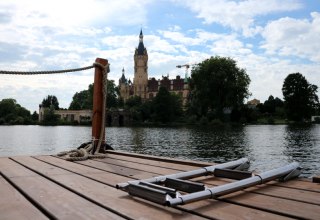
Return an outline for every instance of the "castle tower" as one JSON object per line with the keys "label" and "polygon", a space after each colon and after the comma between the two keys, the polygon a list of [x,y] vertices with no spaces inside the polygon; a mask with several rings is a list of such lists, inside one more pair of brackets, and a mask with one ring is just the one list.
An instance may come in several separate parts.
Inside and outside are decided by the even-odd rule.
{"label": "castle tower", "polygon": [[134,95],[139,96],[143,99],[142,100],[146,99],[146,95],[148,82],[148,56],[146,48],[144,47],[143,40],[143,36],[142,29],[141,29],[139,37],[139,44],[137,48],[135,49],[134,60],[134,77],[133,81],[134,87]]}
{"label": "castle tower", "polygon": [[122,71],[122,75],[120,79],[119,78],[119,83],[120,95],[123,99],[124,101],[128,99],[129,95],[128,88],[128,82],[126,78],[125,77],[125,71],[123,67]]}

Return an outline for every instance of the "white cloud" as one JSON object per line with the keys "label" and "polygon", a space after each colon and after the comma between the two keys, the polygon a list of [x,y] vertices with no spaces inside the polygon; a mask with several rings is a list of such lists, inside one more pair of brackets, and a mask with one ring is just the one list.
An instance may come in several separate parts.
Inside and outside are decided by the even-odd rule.
{"label": "white cloud", "polygon": [[183,34],[181,32],[173,31],[159,31],[159,33],[163,35],[163,37],[174,41],[176,42],[180,42],[181,44],[190,45],[199,45],[202,41],[201,39],[197,38],[187,37]]}
{"label": "white cloud", "polygon": [[235,35],[230,35],[228,36],[224,36],[224,37],[220,39],[215,41],[211,47],[211,50],[214,55],[225,56],[236,56],[240,55],[242,56],[253,53],[250,47],[246,47],[243,42],[238,39],[237,38]]}
{"label": "white cloud", "polygon": [[64,0],[47,1],[37,0],[31,0],[27,1],[21,0],[12,0],[9,2],[1,2],[1,8],[11,8],[15,10],[15,16],[13,17],[13,21],[23,26],[37,27],[40,26],[55,26],[72,27],[100,23],[109,24],[118,24],[125,25],[140,24],[145,21],[146,13],[145,6],[151,3],[151,0],[144,1],[138,3],[133,0],[122,0],[114,1],[108,0],[104,1],[94,0],[81,0],[83,1],[71,0],[66,1]]}
{"label": "white cloud", "polygon": [[320,47],[319,41],[320,37],[320,13],[314,11],[311,15],[312,20],[302,19],[298,19],[286,17],[281,19],[270,22],[265,28],[262,34],[265,40],[261,47],[266,49],[267,53],[272,54],[277,54],[285,56],[294,56],[308,59],[308,60],[316,62],[320,62],[320,53],[319,55]]}
{"label": "white cloud", "polygon": [[217,23],[230,28],[236,31],[242,31],[244,36],[253,36],[258,33],[263,29],[255,23],[256,17],[273,13],[277,12],[290,11],[299,9],[303,6],[301,5],[298,0],[285,0],[281,1],[275,0],[247,0],[241,1],[219,0],[212,1],[210,0],[181,0],[181,5],[185,5],[193,12],[197,14],[197,17],[203,19],[205,24]]}

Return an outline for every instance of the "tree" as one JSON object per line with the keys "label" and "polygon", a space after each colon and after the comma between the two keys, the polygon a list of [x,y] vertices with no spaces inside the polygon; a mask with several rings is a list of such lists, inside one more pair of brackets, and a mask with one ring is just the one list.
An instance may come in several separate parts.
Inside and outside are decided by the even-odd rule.
{"label": "tree", "polygon": [[287,76],[284,81],[282,89],[283,95],[284,97],[285,109],[288,119],[296,121],[300,121],[304,119],[309,119],[312,114],[316,109],[319,104],[319,100],[317,95],[317,91],[318,87],[309,83],[304,76],[300,73],[292,73]]}
{"label": "tree", "polygon": [[190,84],[191,92],[191,103],[189,104],[191,113],[196,114],[199,116],[206,116],[209,111],[214,112],[218,117],[222,118],[224,108],[236,108],[242,105],[245,97],[246,99],[250,94],[248,90],[250,79],[245,70],[238,67],[234,59],[216,56],[206,60],[194,67],[192,71]]}
{"label": "tree", "polygon": [[81,92],[76,92],[73,97],[72,101],[69,107],[69,110],[77,110],[92,109],[93,103],[93,84],[90,84],[87,90],[79,91]]}
{"label": "tree", "polygon": [[142,103],[141,97],[137,96],[131,96],[133,97],[129,97],[125,103],[125,106],[130,109],[131,108],[136,106],[140,106]]}
{"label": "tree", "polygon": [[181,116],[182,112],[182,102],[180,97],[174,94],[172,94],[164,87],[160,87],[159,91],[153,101],[154,114],[154,118],[156,122],[157,121],[164,123],[170,122],[174,121],[177,117]]}
{"label": "tree", "polygon": [[31,118],[34,122],[38,121],[39,117],[39,115],[35,110],[31,116]]}
{"label": "tree", "polygon": [[117,107],[118,105],[119,90],[118,87],[115,86],[114,80],[108,80],[107,87],[107,102],[106,104],[108,108]]}
{"label": "tree", "polygon": [[[93,83],[89,85],[87,90],[79,91],[81,92],[76,92],[69,107],[70,110],[77,110],[92,109],[93,107],[93,97],[94,85]],[[107,101],[106,106],[109,108],[113,107],[117,107],[118,103],[119,92],[113,80],[108,80],[107,87]]]}
{"label": "tree", "polygon": [[57,124],[59,120],[59,116],[54,113],[55,109],[54,105],[51,105],[51,107],[45,109],[44,112],[44,118],[42,122],[45,125],[55,125]]}
{"label": "tree", "polygon": [[276,113],[276,109],[278,108],[282,108],[284,104],[282,100],[277,97],[275,99],[271,94],[268,99],[268,100],[265,101],[263,105],[263,112],[261,113],[267,112],[265,113],[274,114]]}
{"label": "tree", "polygon": [[133,97],[129,97],[127,101],[125,103],[125,109],[129,110],[131,113],[134,121],[139,121],[143,120],[142,118],[142,114],[141,110],[142,106],[142,101],[141,97],[137,96],[131,96]]}
{"label": "tree", "polygon": [[17,103],[15,99],[4,99],[0,101],[0,124],[30,124],[31,122],[31,116],[30,111],[29,111]]}
{"label": "tree", "polygon": [[57,110],[59,109],[59,103],[57,97],[53,95],[48,95],[47,97],[43,99],[42,104],[43,107],[46,108],[50,108],[51,106],[52,105],[56,111]]}

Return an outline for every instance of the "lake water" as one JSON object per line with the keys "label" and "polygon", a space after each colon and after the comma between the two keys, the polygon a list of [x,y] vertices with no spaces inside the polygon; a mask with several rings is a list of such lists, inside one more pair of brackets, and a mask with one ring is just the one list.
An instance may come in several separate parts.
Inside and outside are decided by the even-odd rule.
{"label": "lake water", "polygon": [[[161,128],[121,127],[113,127],[107,128],[106,135],[108,143],[116,150],[185,159],[213,162],[223,162],[245,157],[251,159],[251,169],[258,171],[262,171],[284,165],[294,161],[299,162],[303,168],[303,176],[309,177],[313,174],[320,174],[320,125],[297,126],[281,125],[249,125],[237,127],[203,128]],[[42,155],[55,154],[61,151],[73,149],[77,147],[81,144],[91,139],[91,127],[71,126],[0,126],[0,156],[29,155]]]}

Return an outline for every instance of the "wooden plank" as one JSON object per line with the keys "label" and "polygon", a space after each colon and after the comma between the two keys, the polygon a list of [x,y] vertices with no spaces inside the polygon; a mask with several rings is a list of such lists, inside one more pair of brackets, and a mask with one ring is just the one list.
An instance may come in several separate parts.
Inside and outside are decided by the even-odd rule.
{"label": "wooden plank", "polygon": [[[245,207],[222,202],[215,200],[204,200],[206,201],[201,201],[183,206],[181,206],[181,210],[182,209],[189,212],[195,212],[212,218],[233,219],[242,219],[246,218],[257,219],[285,219],[286,217],[273,214]],[[39,157],[36,157],[42,160],[47,161],[51,163],[56,163],[56,165],[68,169],[70,162],[65,161],[64,163],[60,163],[60,159],[50,157],[43,156]],[[123,196],[123,198],[130,199],[139,203],[149,203],[139,199],[128,196]],[[105,177],[104,182],[108,183],[112,182],[112,179],[106,178]],[[154,204],[150,204],[150,205],[158,207],[158,206]],[[104,163],[99,163],[100,167]],[[126,193],[122,192],[122,196],[123,194],[127,195]],[[77,166],[81,166],[79,163]],[[165,209],[171,209],[170,207]],[[88,175],[87,173],[83,175]],[[46,172],[45,170],[42,172]],[[77,182],[81,182],[80,180]]]}
{"label": "wooden plank", "polygon": [[16,219],[14,220],[31,219],[37,219],[41,220],[44,219],[48,219],[44,214],[35,207],[21,194],[13,187],[1,176],[0,177],[0,219],[5,220],[9,220]]}
{"label": "wooden plank", "polygon": [[[231,219],[241,219],[245,218],[258,219],[286,219],[286,217],[280,216],[270,213],[235,205],[213,200],[207,200],[205,201],[201,201],[196,203],[181,207],[181,209],[187,212],[193,212],[201,214],[210,218]],[[118,190],[117,192],[121,194],[120,198],[122,198],[121,206],[123,206],[123,201],[130,200],[136,203],[149,204],[154,207],[159,207],[159,206],[145,201],[128,196],[127,193]],[[55,165],[68,169],[70,162],[61,163],[60,159],[43,156],[39,157],[36,157],[42,160],[47,161],[51,163],[58,163]],[[76,164],[72,169],[75,173],[82,169],[80,164]],[[114,202],[119,204],[117,198],[112,197],[108,197],[114,201]],[[105,177],[105,182],[112,182],[113,180]],[[65,185],[67,180],[61,180]],[[171,210],[172,208],[167,207],[166,210]],[[78,183],[82,183],[83,181],[77,180]],[[116,192],[111,191],[113,195]],[[140,210],[146,210],[145,206],[144,208]],[[41,171],[46,173],[46,170]],[[161,210],[164,207],[160,206]],[[54,176],[59,178],[61,176]],[[156,219],[161,217],[157,216]],[[77,167],[80,169],[77,171]],[[101,198],[102,201],[105,198]]]}
{"label": "wooden plank", "polygon": [[[33,158],[37,159],[55,166],[59,165],[59,167],[77,174],[87,176],[85,177],[91,178],[95,180],[109,185],[113,187],[114,186],[118,183],[122,182],[126,182],[133,179],[127,177],[112,173],[107,172],[94,168],[71,162],[55,157],[49,156],[48,156],[37,156]],[[109,180],[107,181],[104,180]]]}
{"label": "wooden plank", "polygon": [[[99,218],[118,219],[123,219],[123,218],[101,207],[96,205],[81,197],[52,182],[41,176],[35,174],[31,171],[9,159],[1,159],[0,161],[1,173],[12,181],[17,187],[31,198],[33,202],[39,206],[51,216],[60,219],[95,219]],[[51,169],[53,175],[60,176],[62,172],[66,173],[68,171],[61,170],[59,175],[55,174],[58,169]],[[26,175],[12,177],[12,175],[18,173],[25,173]],[[73,178],[69,175],[63,175],[67,178]],[[21,160],[29,157],[19,157]]]}
{"label": "wooden plank", "polygon": [[64,170],[65,174],[63,175],[51,175],[51,170],[59,169],[59,168],[27,156],[22,158],[16,158],[17,161],[32,169],[36,170],[42,174],[44,174],[53,181],[58,182],[68,189],[76,192],[87,198],[107,207],[111,210],[121,213],[129,218],[138,219],[158,219],[160,215],[162,219],[202,219],[204,218],[176,209],[155,205],[145,201],[137,202],[125,192],[119,190],[88,178]]}
{"label": "wooden plank", "polygon": [[107,150],[106,153],[109,154],[114,154],[127,156],[141,158],[149,160],[153,160],[166,162],[170,162],[178,164],[182,164],[186,165],[202,167],[204,166],[208,166],[212,165],[212,163],[204,162],[199,162],[190,160],[186,160],[176,159],[165,157],[161,157],[149,155],[145,155],[141,154],[131,153],[119,151]]}
{"label": "wooden plank", "polygon": [[144,159],[136,157],[132,157],[128,156],[113,154],[107,154],[107,158],[110,158],[123,161],[128,161],[142,164],[146,164],[151,165],[157,167],[162,167],[167,168],[169,167],[173,169],[181,171],[184,170],[190,170],[199,168],[199,166],[193,166],[189,165],[179,164],[172,162],[165,162],[156,160]]}
{"label": "wooden plank", "polygon": [[316,219],[314,220],[320,219],[320,206],[318,205],[308,204],[300,202],[279,198],[263,196],[256,194],[244,192],[238,192],[222,197],[224,201],[231,201],[236,204],[240,204],[245,205],[249,207],[256,207],[268,211],[276,213],[286,213],[297,218],[308,219]]}
{"label": "wooden plank", "polygon": [[[97,161],[108,164],[113,165],[124,167],[132,167],[136,170],[142,170],[144,173],[145,169],[145,166],[148,164],[143,164],[134,162],[117,160],[117,159],[108,158],[104,158],[102,159],[95,159],[95,161]],[[151,173],[158,174],[156,173],[170,174],[174,173],[181,172],[181,171],[170,168],[171,169],[161,167],[151,166],[148,165],[148,172]],[[194,167],[194,169],[199,169],[199,167]],[[104,164],[103,166],[105,166]]]}
{"label": "wooden plank", "polygon": [[[312,183],[311,181],[293,181],[283,182],[271,181],[271,182],[267,184],[269,184],[277,186],[290,188],[299,189],[307,191],[317,192],[320,193],[320,185],[318,184]],[[297,179],[299,180],[301,178]]]}
{"label": "wooden plank", "polygon": [[[98,169],[102,170],[116,174],[129,177],[132,177],[136,179],[142,179],[149,178],[151,174],[151,176],[159,176],[157,175],[159,174],[150,172],[146,173],[145,170],[146,169],[142,170],[135,169],[129,166],[125,167],[112,164],[109,164],[94,160],[87,160],[83,161],[78,161],[74,162],[76,163],[92,167]],[[168,170],[170,171],[168,172],[174,173],[175,171]]]}

